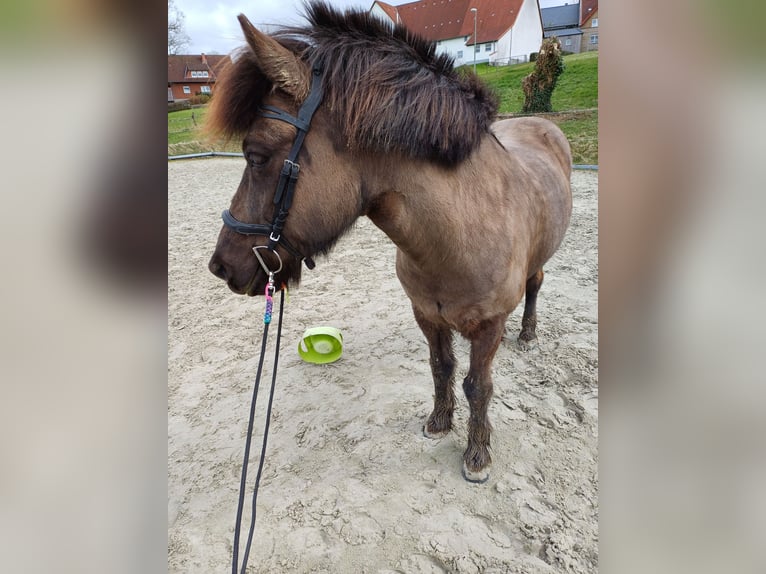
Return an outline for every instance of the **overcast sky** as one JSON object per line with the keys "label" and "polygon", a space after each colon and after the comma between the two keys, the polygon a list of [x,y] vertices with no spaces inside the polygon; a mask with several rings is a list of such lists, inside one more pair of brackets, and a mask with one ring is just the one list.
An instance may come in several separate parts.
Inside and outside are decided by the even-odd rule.
{"label": "overcast sky", "polygon": [[[195,54],[200,53],[210,53],[227,54],[244,43],[240,27],[236,17],[239,13],[243,13],[259,27],[271,24],[301,24],[302,0],[259,0],[255,1],[229,0],[175,0],[176,6],[185,15],[184,26],[190,41],[185,53]],[[358,7],[369,10],[374,0],[330,0],[330,3],[338,7]],[[565,0],[540,0],[541,7],[563,5]],[[388,4],[397,5],[406,3],[411,0],[389,0]],[[572,4],[576,0],[566,0]]]}

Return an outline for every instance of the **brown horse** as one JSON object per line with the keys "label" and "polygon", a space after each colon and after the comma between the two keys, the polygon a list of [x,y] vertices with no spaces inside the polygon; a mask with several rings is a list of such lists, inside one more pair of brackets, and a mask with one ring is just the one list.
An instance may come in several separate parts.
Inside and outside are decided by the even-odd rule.
{"label": "brown horse", "polygon": [[463,473],[467,481],[485,482],[491,461],[488,407],[492,393],[491,364],[504,332],[505,321],[526,293],[520,341],[525,344],[536,339],[536,300],[543,278],[543,266],[558,248],[568,226],[571,210],[570,172],[571,158],[568,142],[557,126],[543,119],[525,118],[494,122],[498,100],[472,73],[455,71],[450,57],[436,55],[434,45],[398,26],[392,27],[362,11],[339,11],[320,1],[307,5],[308,27],[284,29],[271,36],[259,32],[242,14],[239,18],[248,44],[220,77],[208,119],[213,133],[242,137],[247,165],[224,222],[209,268],[238,294],[263,294],[271,269],[277,285],[299,282],[303,258],[313,267],[312,255],[325,254],[358,217],[366,215],[397,245],[397,273],[429,345],[435,389],[435,406],[424,427],[426,437],[442,437],[451,430],[455,404],[453,330],[471,341],[470,368],[462,384],[470,409]]}

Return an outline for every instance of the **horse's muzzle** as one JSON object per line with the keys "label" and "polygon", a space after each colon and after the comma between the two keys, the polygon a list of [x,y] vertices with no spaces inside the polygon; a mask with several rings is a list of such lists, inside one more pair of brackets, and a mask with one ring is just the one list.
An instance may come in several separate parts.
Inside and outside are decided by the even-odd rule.
{"label": "horse's muzzle", "polygon": [[227,282],[230,276],[230,271],[224,263],[217,258],[215,253],[211,258],[211,259],[208,265],[208,268],[212,274],[221,279]]}
{"label": "horse's muzzle", "polygon": [[259,267],[255,267],[247,271],[242,271],[238,273],[233,266],[224,261],[222,257],[216,251],[211,258],[208,268],[213,275],[225,281],[232,292],[241,295],[256,296],[264,294],[266,285],[268,281],[268,275]]}

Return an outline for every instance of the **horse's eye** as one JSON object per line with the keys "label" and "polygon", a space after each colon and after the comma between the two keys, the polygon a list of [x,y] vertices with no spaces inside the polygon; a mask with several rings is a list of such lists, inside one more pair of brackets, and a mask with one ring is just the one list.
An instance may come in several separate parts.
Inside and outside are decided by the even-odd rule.
{"label": "horse's eye", "polygon": [[262,167],[267,163],[269,158],[267,156],[251,152],[247,154],[247,160],[248,164],[251,168],[255,168]]}

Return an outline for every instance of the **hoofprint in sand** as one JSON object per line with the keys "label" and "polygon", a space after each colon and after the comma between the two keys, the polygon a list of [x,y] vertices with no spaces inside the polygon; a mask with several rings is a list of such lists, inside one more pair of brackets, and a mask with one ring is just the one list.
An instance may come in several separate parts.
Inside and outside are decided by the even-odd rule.
{"label": "hoofprint in sand", "polygon": [[[538,305],[538,345],[522,351],[517,342],[523,304],[511,316],[493,367],[494,395],[490,408],[493,462],[487,484],[470,484],[461,477],[462,451],[466,443],[468,407],[459,385],[468,365],[468,342],[456,338],[458,404],[453,432],[438,441],[423,437],[422,427],[434,404],[427,345],[395,276],[395,246],[364,217],[326,258],[320,258],[314,271],[304,270],[302,287],[289,293],[267,455],[261,485],[249,572],[408,573],[454,572],[593,573],[598,567],[597,382],[597,174],[577,170],[571,175],[574,200],[572,222],[561,248],[547,265]],[[168,259],[168,572],[189,574],[227,571],[231,560],[233,531],[248,413],[263,325],[264,299],[237,296],[206,269],[225,210],[241,178],[243,159],[213,159],[169,162]],[[345,340],[342,359],[324,366],[301,361],[296,346],[305,328],[322,325],[339,327]],[[249,478],[252,487],[265,417],[265,389],[261,391]],[[276,329],[272,325],[263,388],[268,386]],[[243,522],[250,524],[249,490]]]}

